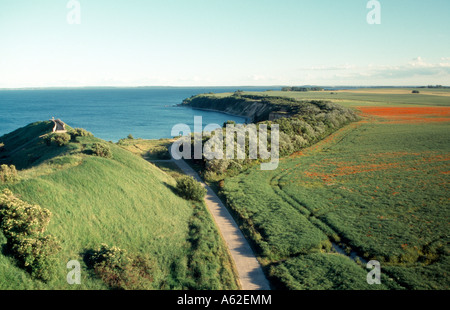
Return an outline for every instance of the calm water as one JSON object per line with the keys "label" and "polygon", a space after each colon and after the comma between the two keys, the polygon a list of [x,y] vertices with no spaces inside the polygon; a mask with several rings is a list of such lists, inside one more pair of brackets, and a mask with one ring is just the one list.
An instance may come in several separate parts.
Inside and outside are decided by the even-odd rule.
{"label": "calm water", "polygon": [[[215,88],[122,88],[100,89],[49,89],[27,90],[0,90],[0,136],[33,122],[52,119],[52,117],[59,118],[72,127],[80,127],[92,132],[97,137],[115,142],[131,133],[135,138],[154,139],[171,137],[171,130],[174,125],[180,123],[188,124],[193,131],[194,116],[203,116],[203,126],[211,123],[222,124],[229,119],[241,123],[245,122],[244,118],[213,112],[203,111],[177,106],[184,99],[196,94],[212,92],[228,92],[235,91],[237,87],[217,87]],[[238,87],[242,90],[266,90],[271,88]]]}

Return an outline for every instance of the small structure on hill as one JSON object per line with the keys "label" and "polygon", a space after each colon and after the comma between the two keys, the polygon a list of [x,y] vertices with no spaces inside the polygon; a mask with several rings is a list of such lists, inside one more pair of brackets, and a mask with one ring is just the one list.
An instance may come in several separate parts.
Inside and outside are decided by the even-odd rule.
{"label": "small structure on hill", "polygon": [[55,133],[59,133],[66,132],[66,130],[65,128],[66,124],[62,121],[60,119],[56,119],[56,121],[54,117],[53,116],[51,121],[54,123],[53,132]]}

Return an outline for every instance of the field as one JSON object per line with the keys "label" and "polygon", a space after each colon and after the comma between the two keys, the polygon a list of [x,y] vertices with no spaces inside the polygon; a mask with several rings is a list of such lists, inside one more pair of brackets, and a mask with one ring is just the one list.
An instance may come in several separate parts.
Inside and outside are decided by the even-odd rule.
{"label": "field", "polygon": [[[450,115],[448,92],[424,94],[427,90],[420,90],[422,94],[410,94],[411,90],[389,90],[363,91],[348,93],[338,91],[339,103],[356,108],[361,111],[362,120],[345,127],[315,145],[282,160],[276,171],[261,171],[255,167],[235,177],[226,178],[222,195],[246,234],[251,240],[273,284],[278,288],[305,289],[450,289],[449,229]],[[380,261],[382,269],[382,286],[369,286],[366,282],[365,262],[374,259]],[[323,99],[323,92],[287,93],[293,97]]]}
{"label": "field", "polygon": [[[294,92],[277,91],[255,92],[244,92],[244,94],[255,94],[271,96],[282,96],[304,100],[329,100],[333,102],[338,103],[344,106],[354,107],[365,106],[391,106],[395,105],[412,107],[415,106],[449,106],[450,89],[416,89],[421,92],[418,94],[412,94],[413,88],[373,89],[342,90],[324,91]],[[223,93],[219,94],[214,94],[214,96],[223,97],[231,95],[231,93]]]}
{"label": "field", "polygon": [[[19,168],[19,180],[9,184],[0,184],[0,191],[6,187],[22,200],[50,210],[53,214],[47,232],[60,240],[61,250],[56,256],[55,278],[47,283],[33,278],[17,264],[6,248],[6,238],[0,232],[0,289],[105,289],[109,288],[90,269],[86,261],[86,253],[99,247],[102,243],[124,249],[130,254],[148,256],[154,264],[150,289],[228,289],[237,287],[229,256],[217,230],[204,205],[183,199],[174,194],[175,179],[145,160],[118,146],[90,136],[79,137],[64,146],[47,145],[44,138],[38,138],[52,128],[49,122],[34,123],[0,138],[6,149],[0,153],[1,163],[14,164]],[[82,275],[81,285],[71,286],[66,281],[67,270],[66,265],[69,260],[77,260],[81,263]],[[111,148],[112,158],[104,158],[92,155],[92,144],[100,142]]]}

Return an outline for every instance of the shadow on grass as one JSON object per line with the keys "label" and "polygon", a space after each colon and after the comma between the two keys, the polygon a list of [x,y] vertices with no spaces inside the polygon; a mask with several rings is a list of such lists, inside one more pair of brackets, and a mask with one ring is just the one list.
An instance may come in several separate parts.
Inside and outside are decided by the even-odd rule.
{"label": "shadow on grass", "polygon": [[177,188],[174,186],[165,182],[163,182],[163,185],[173,192],[176,195],[182,198],[183,198],[180,194]]}

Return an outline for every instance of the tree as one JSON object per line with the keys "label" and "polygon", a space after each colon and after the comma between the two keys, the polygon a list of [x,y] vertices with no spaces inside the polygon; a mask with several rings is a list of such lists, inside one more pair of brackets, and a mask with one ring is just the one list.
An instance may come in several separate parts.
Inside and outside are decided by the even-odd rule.
{"label": "tree", "polygon": [[414,94],[416,94],[421,93],[417,90],[413,90],[412,93]]}

